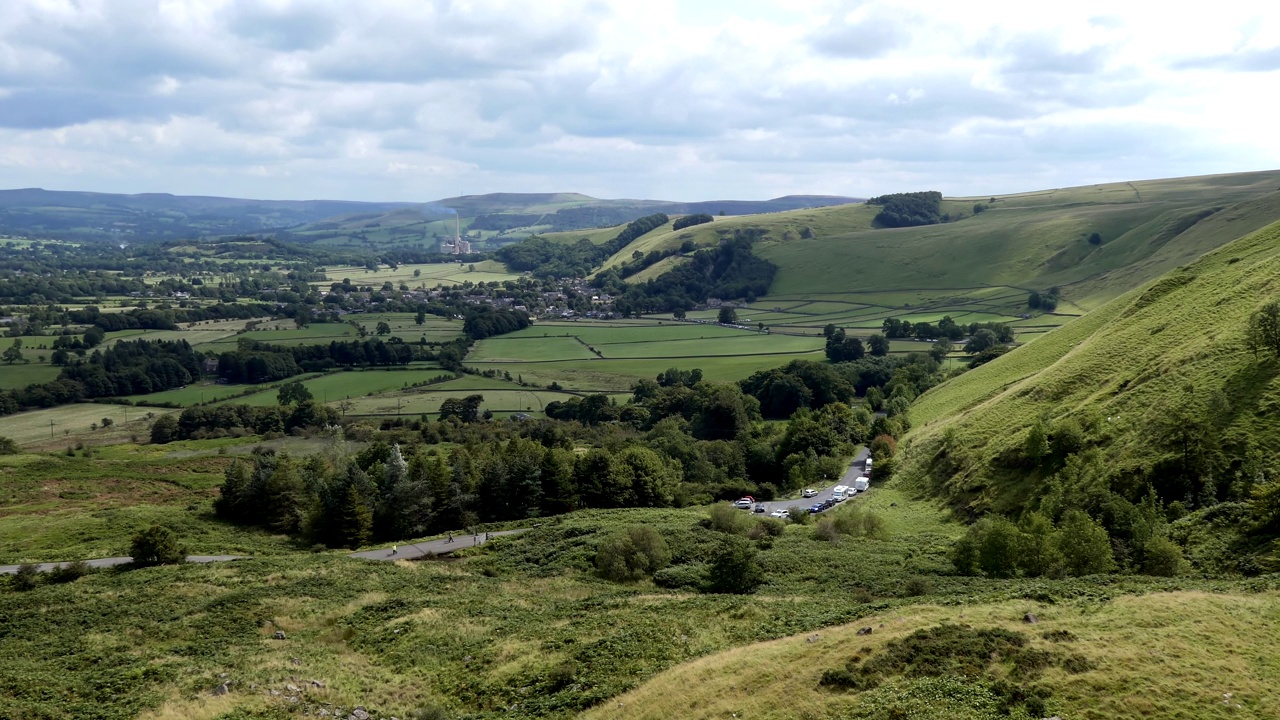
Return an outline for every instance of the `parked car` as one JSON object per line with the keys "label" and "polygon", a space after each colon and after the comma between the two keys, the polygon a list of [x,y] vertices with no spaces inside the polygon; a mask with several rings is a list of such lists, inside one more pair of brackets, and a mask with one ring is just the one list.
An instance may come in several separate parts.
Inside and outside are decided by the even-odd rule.
{"label": "parked car", "polygon": [[788,517],[789,513],[785,510],[776,510],[770,513],[770,517],[777,518],[784,518]]}
{"label": "parked car", "polygon": [[734,506],[740,509],[751,509],[753,504],[750,500],[744,499],[740,499],[734,503]]}
{"label": "parked car", "polygon": [[820,503],[814,505],[809,508],[809,513],[814,514],[819,513],[825,509],[823,505]]}
{"label": "parked car", "polygon": [[764,513],[768,510],[763,503],[760,503],[755,506],[754,511],[756,513]]}
{"label": "parked car", "polygon": [[803,498],[810,498],[816,496],[818,493],[818,491],[814,489],[805,489],[803,492]]}

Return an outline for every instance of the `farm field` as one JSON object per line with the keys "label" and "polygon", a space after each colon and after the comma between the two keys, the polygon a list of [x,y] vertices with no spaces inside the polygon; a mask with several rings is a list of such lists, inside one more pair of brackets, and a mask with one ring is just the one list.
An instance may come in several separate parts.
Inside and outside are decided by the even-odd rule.
{"label": "farm field", "polygon": [[[354,399],[372,394],[384,393],[451,374],[437,367],[418,365],[403,369],[365,369],[333,372],[321,375],[299,376],[290,380],[300,380],[317,402],[331,404],[343,399]],[[228,402],[262,406],[276,405],[278,390],[274,387],[258,393],[232,399]]]}
{"label": "farm field", "polygon": [[269,383],[255,384],[221,384],[211,381],[203,381],[179,388],[158,392],[128,396],[124,398],[135,403],[148,405],[169,404],[184,406],[213,402],[223,399],[246,395],[254,392],[277,388],[281,384],[296,380],[306,380],[317,376],[315,372]]}
{"label": "farm field", "polygon": [[[541,384],[555,381],[568,390],[629,390],[637,378],[651,378],[673,366],[702,368],[706,377],[727,381],[739,380],[756,371],[783,365],[794,359],[822,360],[823,338],[761,333],[718,325],[651,319],[627,321],[588,321],[540,323],[512,334],[477,342],[465,363],[480,370],[497,369]],[[600,352],[596,356],[588,347]]]}
{"label": "farm field", "polygon": [[[124,441],[131,434],[147,435],[148,429],[147,414],[157,416],[174,411],[160,408],[140,408],[110,404],[78,403],[50,408],[23,412],[5,416],[0,423],[3,427],[3,434],[25,447],[60,449],[70,443],[82,442],[95,445]],[[103,418],[110,418],[114,424],[109,428],[91,429],[93,424],[100,425]]]}
{"label": "farm field", "polygon": [[[48,382],[56,379],[61,371],[60,367],[45,363],[35,362],[38,353],[47,355],[52,351],[30,351],[24,348],[24,355],[33,362],[0,365],[0,390],[4,390],[20,388],[30,384]],[[6,350],[9,344],[4,344]]]}
{"label": "farm field", "polygon": [[[484,261],[470,264],[448,263],[406,264],[394,269],[383,267],[376,272],[364,267],[338,267],[326,268],[325,275],[330,280],[310,283],[316,288],[326,290],[332,284],[348,279],[355,285],[380,287],[384,282],[390,282],[397,287],[402,283],[412,287],[444,285],[448,286],[459,285],[469,281],[473,283],[514,280],[521,276],[516,273],[509,273],[502,264],[495,261]],[[474,273],[468,269],[469,264],[475,266]],[[414,277],[415,271],[419,272],[420,276]]]}
{"label": "farm field", "polygon": [[446,398],[463,398],[477,393],[485,396],[481,410],[489,410],[499,416],[519,412],[540,413],[547,403],[557,400],[564,401],[578,394],[574,392],[548,390],[544,388],[522,387],[517,383],[471,375],[466,375],[450,381],[419,388],[396,389],[378,394],[351,398],[352,407],[346,412],[355,415],[437,415],[441,404]]}

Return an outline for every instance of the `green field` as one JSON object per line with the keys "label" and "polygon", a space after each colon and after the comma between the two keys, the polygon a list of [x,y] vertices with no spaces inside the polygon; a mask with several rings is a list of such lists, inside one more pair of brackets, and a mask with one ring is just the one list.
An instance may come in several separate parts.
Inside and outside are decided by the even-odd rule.
{"label": "green field", "polygon": [[[324,269],[328,281],[311,283],[318,289],[327,290],[330,284],[349,279],[354,285],[380,287],[386,282],[391,282],[394,287],[405,284],[412,288],[461,285],[465,282],[478,283],[496,281],[500,282],[517,279],[521,275],[508,272],[502,264],[494,261],[483,261],[469,264],[450,263],[406,264],[394,269],[383,267],[376,272],[364,267],[332,267]],[[468,268],[472,265],[476,268],[473,272]]]}
{"label": "green field", "polygon": [[0,365],[0,390],[14,389],[24,387],[30,384],[48,382],[56,379],[61,371],[60,367],[44,363],[35,362],[37,355],[42,353],[47,355],[52,351],[29,351],[24,349],[24,356],[33,362]]}
{"label": "green field", "polygon": [[[24,446],[56,448],[79,442],[96,445],[127,440],[132,433],[145,438],[148,434],[147,414],[162,415],[173,411],[159,408],[137,408],[119,405],[86,403],[79,403],[45,409],[28,411],[6,416],[0,422],[0,433]],[[91,426],[100,423],[104,417],[113,420],[113,426],[94,430]]]}
{"label": "green field", "polygon": [[823,339],[817,334],[803,336],[760,333],[711,324],[655,320],[544,322],[505,336],[478,341],[465,363],[480,370],[500,370],[544,385],[555,381],[566,389],[628,391],[636,379],[653,377],[672,366],[703,368],[704,376],[717,381],[735,381],[759,370],[780,366],[794,359],[822,360]]}
{"label": "green field", "polygon": [[[339,371],[317,376],[299,376],[288,381],[300,379],[316,401],[322,403],[333,403],[345,399],[355,399],[399,389],[451,374],[436,367],[428,365],[417,365],[401,369],[374,369]],[[268,389],[261,392],[230,400],[230,402],[261,406],[277,405],[277,389]]]}

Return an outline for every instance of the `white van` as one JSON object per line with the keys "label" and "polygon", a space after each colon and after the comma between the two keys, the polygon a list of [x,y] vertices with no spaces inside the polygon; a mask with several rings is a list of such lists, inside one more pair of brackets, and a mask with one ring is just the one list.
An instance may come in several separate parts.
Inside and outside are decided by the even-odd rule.
{"label": "white van", "polygon": [[870,473],[872,469],[872,462],[873,464],[872,458],[868,457],[865,461],[864,468],[865,472]]}
{"label": "white van", "polygon": [[869,479],[865,476],[857,477],[854,482],[853,489],[857,492],[866,491],[869,487]]}
{"label": "white van", "polygon": [[833,498],[838,502],[844,500],[847,495],[853,494],[848,486],[840,485],[833,488]]}

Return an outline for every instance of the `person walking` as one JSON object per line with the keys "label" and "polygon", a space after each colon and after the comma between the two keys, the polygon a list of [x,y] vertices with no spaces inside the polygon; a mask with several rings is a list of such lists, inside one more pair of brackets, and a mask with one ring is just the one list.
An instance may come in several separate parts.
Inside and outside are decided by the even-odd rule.
{"label": "person walking", "polygon": [[390,553],[395,556],[398,552],[398,544],[393,544],[392,552]]}
{"label": "person walking", "polygon": [[454,542],[454,538],[452,532],[449,532],[448,535],[447,543],[452,543]]}

